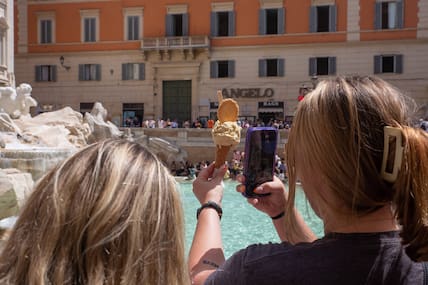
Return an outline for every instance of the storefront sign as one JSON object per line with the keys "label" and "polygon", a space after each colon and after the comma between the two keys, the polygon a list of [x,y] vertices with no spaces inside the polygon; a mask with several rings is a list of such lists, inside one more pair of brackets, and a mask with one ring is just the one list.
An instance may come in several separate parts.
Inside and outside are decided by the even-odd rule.
{"label": "storefront sign", "polygon": [[260,98],[267,97],[269,98],[274,96],[274,90],[271,88],[267,88],[263,90],[260,88],[232,88],[228,89],[224,88],[222,91],[223,97],[228,98]]}
{"label": "storefront sign", "polygon": [[278,107],[283,108],[284,106],[284,102],[274,101],[266,101],[262,102],[258,102],[259,108],[276,108]]}

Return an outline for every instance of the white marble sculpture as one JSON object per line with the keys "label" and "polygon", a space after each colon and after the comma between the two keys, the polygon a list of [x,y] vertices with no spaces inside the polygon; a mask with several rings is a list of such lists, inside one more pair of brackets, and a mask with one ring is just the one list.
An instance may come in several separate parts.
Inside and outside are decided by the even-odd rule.
{"label": "white marble sculpture", "polygon": [[11,87],[0,87],[0,112],[6,113],[13,119],[17,119],[23,116],[28,116],[30,113],[30,108],[36,106],[37,106],[37,101],[31,97],[31,93],[32,89],[29,84],[23,83],[16,90]]}

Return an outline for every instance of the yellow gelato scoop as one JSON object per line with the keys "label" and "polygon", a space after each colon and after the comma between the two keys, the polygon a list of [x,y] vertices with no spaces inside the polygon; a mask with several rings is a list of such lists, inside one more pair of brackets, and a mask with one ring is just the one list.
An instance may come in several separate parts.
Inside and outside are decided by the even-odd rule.
{"label": "yellow gelato scoop", "polygon": [[238,116],[239,112],[239,106],[235,100],[229,98],[227,99],[223,99],[222,92],[219,90],[217,94],[219,101],[219,105],[217,113],[218,120],[216,121],[214,126],[212,130],[212,136],[214,141],[216,145],[216,150],[215,167],[218,168],[225,163],[227,154],[232,146],[239,144],[240,140],[240,135],[241,127],[237,123]]}

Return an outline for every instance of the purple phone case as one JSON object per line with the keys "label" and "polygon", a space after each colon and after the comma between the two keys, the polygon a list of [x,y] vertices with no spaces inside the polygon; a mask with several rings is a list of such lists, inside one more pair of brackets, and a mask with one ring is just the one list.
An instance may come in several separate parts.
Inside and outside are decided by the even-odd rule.
{"label": "purple phone case", "polygon": [[[259,185],[268,181],[272,181],[274,173],[275,156],[278,137],[278,132],[276,128],[270,127],[252,127],[247,130],[245,147],[244,168],[245,183],[246,189],[243,195],[247,197],[265,196],[266,194],[262,195],[256,194],[252,191]],[[260,136],[260,139],[253,136]]]}

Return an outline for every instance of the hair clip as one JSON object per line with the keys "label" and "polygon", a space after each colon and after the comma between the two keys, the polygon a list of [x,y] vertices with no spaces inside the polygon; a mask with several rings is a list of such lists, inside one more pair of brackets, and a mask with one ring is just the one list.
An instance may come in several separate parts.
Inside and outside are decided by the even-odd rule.
{"label": "hair clip", "polygon": [[[383,158],[381,170],[381,175],[383,179],[387,181],[392,183],[396,181],[401,166],[404,148],[402,144],[402,133],[401,129],[395,127],[385,126],[384,129],[384,139]],[[394,156],[393,167],[388,167],[388,160],[390,149],[390,144],[395,142],[395,151]]]}

